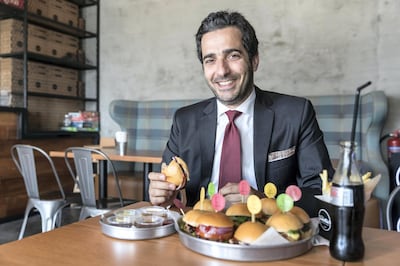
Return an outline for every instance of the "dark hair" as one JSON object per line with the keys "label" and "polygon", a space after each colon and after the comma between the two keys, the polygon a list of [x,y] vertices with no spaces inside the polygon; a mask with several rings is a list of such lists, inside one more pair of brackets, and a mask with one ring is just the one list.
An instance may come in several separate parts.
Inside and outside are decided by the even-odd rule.
{"label": "dark hair", "polygon": [[196,34],[197,55],[201,63],[203,62],[202,56],[201,45],[201,40],[204,34],[213,31],[227,27],[232,26],[237,27],[241,31],[242,35],[242,41],[243,45],[247,52],[249,56],[250,62],[258,53],[258,42],[254,28],[251,25],[244,17],[244,16],[237,12],[220,11],[209,14],[202,22]]}

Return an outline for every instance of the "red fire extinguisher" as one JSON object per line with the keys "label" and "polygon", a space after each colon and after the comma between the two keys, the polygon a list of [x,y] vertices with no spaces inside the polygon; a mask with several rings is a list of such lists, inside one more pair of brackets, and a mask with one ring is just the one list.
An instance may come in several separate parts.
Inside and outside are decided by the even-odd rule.
{"label": "red fire extinguisher", "polygon": [[400,153],[400,129],[389,134],[390,138],[387,141],[388,158],[390,158],[393,153]]}

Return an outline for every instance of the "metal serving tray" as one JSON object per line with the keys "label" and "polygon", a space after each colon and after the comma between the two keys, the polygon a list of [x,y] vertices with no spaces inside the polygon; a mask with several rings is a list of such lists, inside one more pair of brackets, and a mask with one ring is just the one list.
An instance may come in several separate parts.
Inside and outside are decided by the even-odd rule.
{"label": "metal serving tray", "polygon": [[141,240],[159,238],[167,236],[175,233],[174,221],[173,217],[168,217],[169,223],[160,226],[152,227],[140,228],[135,226],[131,224],[119,224],[112,222],[115,215],[113,212],[109,212],[101,217],[100,221],[102,233],[106,235],[114,238],[128,240]]}
{"label": "metal serving tray", "polygon": [[312,237],[308,239],[282,244],[269,246],[265,247],[261,246],[248,246],[236,244],[232,244],[213,241],[203,239],[194,237],[180,230],[178,223],[175,224],[175,225],[181,241],[184,246],[191,250],[204,255],[215,258],[220,259],[238,261],[270,261],[287,259],[298,256],[307,252],[313,247]]}

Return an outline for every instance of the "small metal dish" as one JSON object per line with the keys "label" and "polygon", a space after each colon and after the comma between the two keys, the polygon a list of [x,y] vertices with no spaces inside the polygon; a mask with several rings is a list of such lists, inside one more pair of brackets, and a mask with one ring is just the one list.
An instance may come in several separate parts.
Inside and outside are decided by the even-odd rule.
{"label": "small metal dish", "polygon": [[110,212],[103,215],[100,219],[99,224],[100,222],[102,232],[107,236],[119,239],[130,240],[141,240],[159,238],[167,236],[172,234],[176,232],[174,225],[174,219],[168,215],[167,219],[164,219],[161,225],[155,226],[151,226],[141,227],[135,226],[134,222],[126,223],[128,222],[116,218],[116,214],[114,212]]}

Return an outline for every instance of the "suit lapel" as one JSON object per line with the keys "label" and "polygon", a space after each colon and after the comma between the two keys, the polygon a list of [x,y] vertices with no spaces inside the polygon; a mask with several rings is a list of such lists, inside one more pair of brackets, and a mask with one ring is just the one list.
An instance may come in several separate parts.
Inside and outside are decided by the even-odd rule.
{"label": "suit lapel", "polygon": [[265,180],[268,155],[269,147],[272,133],[272,129],[274,121],[274,113],[269,107],[271,103],[269,99],[262,96],[259,90],[256,89],[256,98],[254,110],[254,166],[257,184],[259,190],[262,190],[264,185],[265,185],[266,179]]}
{"label": "suit lapel", "polygon": [[217,119],[217,115],[216,100],[214,99],[204,108],[202,117],[200,117],[199,125],[200,133],[201,161],[202,170],[201,168],[202,179],[202,186],[207,187],[208,183],[210,180],[212,172],[214,156],[215,146],[215,139]]}

